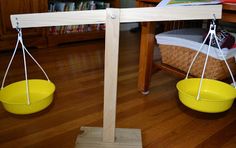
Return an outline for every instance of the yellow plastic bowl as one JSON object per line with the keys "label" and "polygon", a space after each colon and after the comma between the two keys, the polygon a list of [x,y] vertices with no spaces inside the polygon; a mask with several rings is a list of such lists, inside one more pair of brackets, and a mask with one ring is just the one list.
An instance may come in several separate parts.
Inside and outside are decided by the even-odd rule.
{"label": "yellow plastic bowl", "polygon": [[177,87],[180,101],[186,106],[194,110],[201,111],[199,112],[216,113],[223,112],[227,110],[232,106],[234,99],[236,96],[236,89],[232,86],[228,84],[224,83],[220,81],[208,79],[203,79],[202,84],[202,86],[199,100],[196,99],[200,82],[200,78],[189,78],[191,79],[186,79],[182,80],[177,83]]}
{"label": "yellow plastic bowl", "polygon": [[4,108],[9,112],[15,114],[29,114],[34,113],[40,111],[44,109],[51,104],[51,103],[53,99],[53,94],[55,90],[55,86],[52,82],[45,80],[35,79],[31,79],[33,80],[28,80],[29,86],[30,105],[27,104],[26,89],[26,80],[13,83],[3,88],[0,92],[0,100],[2,103]]}

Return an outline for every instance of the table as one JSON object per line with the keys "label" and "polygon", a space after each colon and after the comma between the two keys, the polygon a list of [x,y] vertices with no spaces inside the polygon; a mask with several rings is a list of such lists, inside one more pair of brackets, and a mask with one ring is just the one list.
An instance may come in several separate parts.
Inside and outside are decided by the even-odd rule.
{"label": "table", "polygon": [[228,22],[236,23],[236,3],[226,3],[224,4],[223,5],[223,9],[222,20]]}
{"label": "table", "polygon": [[[141,24],[141,30],[140,51],[139,63],[138,82],[138,90],[143,94],[148,94],[149,92],[149,87],[151,79],[152,74],[156,72],[156,67],[158,67],[158,69],[163,69],[165,70],[170,71],[175,74],[183,76],[186,74],[176,69],[164,64],[154,64],[153,59],[153,51],[155,43],[154,33],[155,31],[155,26],[156,26],[154,22],[147,22]],[[236,11],[236,3],[224,3],[223,6],[222,21],[232,22],[236,23],[236,13],[233,11]],[[136,6],[139,7],[146,7],[154,4],[158,4],[161,0],[136,0]]]}

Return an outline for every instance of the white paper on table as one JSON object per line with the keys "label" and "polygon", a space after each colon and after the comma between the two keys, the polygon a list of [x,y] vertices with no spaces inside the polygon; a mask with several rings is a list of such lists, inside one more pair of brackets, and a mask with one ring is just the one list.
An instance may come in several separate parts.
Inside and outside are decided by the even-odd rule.
{"label": "white paper on table", "polygon": [[[180,3],[172,4],[168,4],[173,0],[163,0],[155,7],[159,7],[172,6],[187,6],[202,5],[207,5],[220,4],[221,2],[221,0],[206,0],[206,2],[201,2],[203,1],[197,2],[188,2],[188,0],[185,1],[187,2],[185,3]],[[189,0],[190,1],[192,0]]]}

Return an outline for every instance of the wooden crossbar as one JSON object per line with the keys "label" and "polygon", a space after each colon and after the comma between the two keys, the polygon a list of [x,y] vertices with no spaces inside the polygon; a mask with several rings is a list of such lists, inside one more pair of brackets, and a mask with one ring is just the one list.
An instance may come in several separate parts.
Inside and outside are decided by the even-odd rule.
{"label": "wooden crossbar", "polygon": [[[221,18],[222,6],[220,5],[203,5],[199,6],[189,6],[167,7],[161,7],[133,8],[128,8],[118,9],[120,12],[120,23],[135,22],[160,21],[175,20],[187,20],[208,19],[212,19],[214,13],[217,19]],[[17,24],[18,24],[20,28],[42,27],[51,26],[73,25],[86,24],[96,24],[105,23],[106,17],[106,10],[89,10],[87,11],[80,11],[58,12],[37,13],[29,14],[23,14],[11,15],[11,20],[13,28],[16,28]],[[112,9],[111,7],[107,10]]]}

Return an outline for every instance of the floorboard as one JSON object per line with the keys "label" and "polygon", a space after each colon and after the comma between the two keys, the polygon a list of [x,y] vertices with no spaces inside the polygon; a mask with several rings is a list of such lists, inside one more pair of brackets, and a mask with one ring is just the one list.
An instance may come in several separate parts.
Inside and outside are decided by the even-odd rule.
{"label": "floorboard", "polygon": [[[103,104],[104,40],[89,41],[62,45],[55,47],[44,49],[28,49],[31,53],[40,63],[56,86],[56,90],[53,103],[46,109],[40,112],[30,115],[14,115],[7,112],[0,105],[0,148],[19,148],[17,147],[38,148],[46,147],[67,148],[74,148],[76,138],[80,131],[80,127],[85,126],[102,127]],[[200,147],[208,148],[223,147],[236,148],[236,103],[234,103],[231,109],[223,113],[215,114],[209,114],[197,112],[190,109],[181,104],[178,99],[177,91],[175,85],[180,79],[172,75],[163,71],[156,72],[152,78],[150,89],[150,94],[145,96],[138,92],[137,88],[139,53],[139,45],[140,33],[121,32],[120,44],[119,65],[118,93],[117,104],[117,128],[137,128],[142,130],[142,139],[144,148],[183,148]],[[9,72],[6,83],[7,84],[24,79],[21,52],[17,52],[17,55]],[[40,78],[44,79],[42,72],[32,61],[28,60],[28,74],[30,78]],[[3,76],[12,51],[0,52],[0,74],[1,80]]]}

